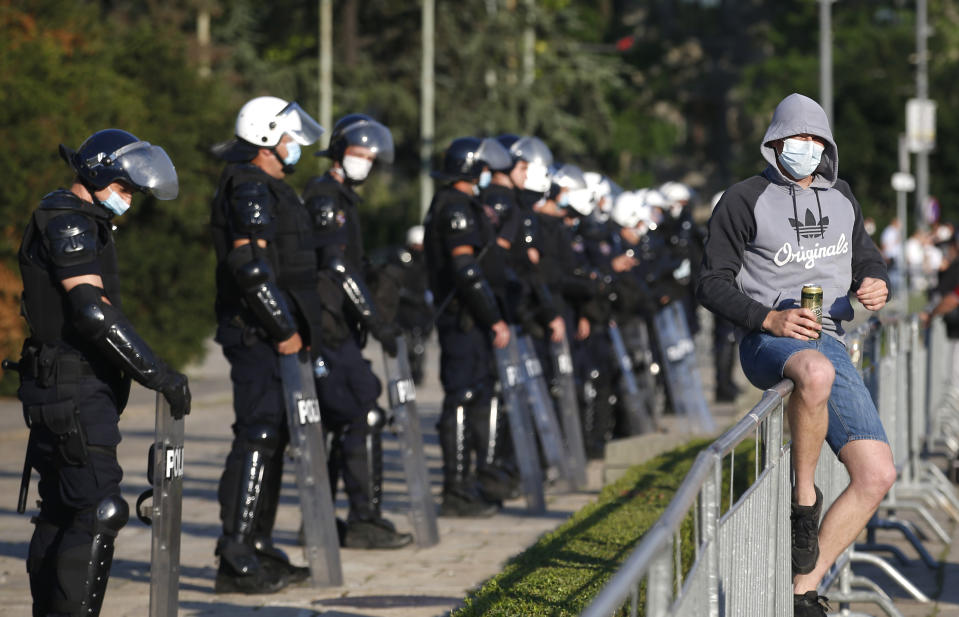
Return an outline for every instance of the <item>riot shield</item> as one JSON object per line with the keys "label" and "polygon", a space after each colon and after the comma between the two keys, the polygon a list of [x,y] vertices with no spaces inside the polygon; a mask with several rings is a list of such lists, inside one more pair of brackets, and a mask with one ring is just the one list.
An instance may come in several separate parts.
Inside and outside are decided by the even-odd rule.
{"label": "riot shield", "polygon": [[178,592],[180,565],[180,551],[183,471],[184,419],[175,419],[171,416],[168,401],[158,392],[156,402],[155,441],[151,451],[153,498],[152,496],[150,592],[149,617],[175,617],[178,613]]}
{"label": "riot shield", "polygon": [[319,406],[315,391],[313,368],[307,352],[303,350],[298,354],[280,355],[280,363],[291,448],[295,460],[305,542],[304,549],[314,586],[338,586],[343,582],[333,501],[327,468],[327,457]]}
{"label": "riot shield", "polygon": [[421,547],[435,546],[439,541],[439,535],[435,505],[430,489],[429,478],[423,450],[423,442],[417,409],[414,382],[410,371],[405,338],[400,335],[397,339],[397,354],[394,359],[384,352],[384,363],[387,379],[387,390],[394,430],[400,442],[401,455],[410,501],[410,516],[417,545]]}
{"label": "riot shield", "polygon": [[569,462],[573,490],[583,490],[587,485],[586,470],[586,459],[578,401],[575,388],[574,369],[568,339],[564,336],[561,342],[551,342],[550,346],[554,369],[553,396],[561,419]]}
{"label": "riot shield", "polygon": [[644,403],[645,402],[637,384],[630,356],[628,353],[619,329],[616,323],[611,321],[608,328],[608,333],[620,370],[618,389],[621,401],[626,411],[627,423],[627,429],[630,435],[636,435],[650,432],[654,430],[653,422]]}
{"label": "riot shield", "polygon": [[716,431],[716,425],[707,405],[696,360],[695,347],[680,303],[673,302],[658,311],[654,317],[654,324],[659,345],[666,384],[677,415],[686,416],[688,429],[708,434]]}
{"label": "riot shield", "polygon": [[519,357],[515,337],[511,336],[509,345],[502,349],[493,348],[499,377],[502,396],[509,420],[510,433],[521,481],[521,486],[527,505],[527,510],[533,513],[542,513],[546,510],[543,489],[543,480],[531,421],[522,397],[523,393],[521,379],[523,370],[519,363]]}
{"label": "riot shield", "polygon": [[633,370],[640,396],[647,414],[651,418],[654,430],[658,430],[661,426],[665,403],[665,397],[664,386],[659,379],[661,368],[654,355],[652,339],[645,318],[635,318],[619,325],[625,347],[629,353]]}
{"label": "riot shield", "polygon": [[548,467],[556,477],[548,477],[550,481],[563,480],[569,489],[573,484],[569,461],[564,451],[561,432],[544,378],[541,364],[529,335],[520,336],[515,328],[511,332],[516,338],[517,350],[520,357],[520,364],[523,369],[523,388],[542,451]]}

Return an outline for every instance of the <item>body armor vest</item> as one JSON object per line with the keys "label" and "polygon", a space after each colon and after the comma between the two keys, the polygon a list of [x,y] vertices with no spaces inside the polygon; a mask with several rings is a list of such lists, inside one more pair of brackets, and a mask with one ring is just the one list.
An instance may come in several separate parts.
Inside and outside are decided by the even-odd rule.
{"label": "body armor vest", "polygon": [[253,165],[242,164],[228,166],[222,176],[212,205],[211,226],[217,258],[217,294],[216,309],[218,320],[229,319],[239,314],[248,325],[256,323],[243,304],[242,295],[234,280],[225,259],[233,247],[234,234],[230,231],[229,222],[233,186],[246,182],[257,182],[267,185],[272,196],[271,216],[276,222],[275,235],[264,250],[252,242],[255,254],[269,264],[275,275],[279,288],[290,297],[298,321],[312,340],[319,331],[310,325],[320,314],[320,302],[316,291],[317,281],[317,263],[311,231],[312,225],[309,215],[295,191],[283,181],[272,177]]}
{"label": "body armor vest", "polygon": [[29,326],[31,340],[36,343],[79,352],[90,360],[97,355],[93,344],[80,336],[73,327],[67,294],[59,280],[53,275],[53,265],[50,259],[44,233],[48,223],[56,217],[66,214],[81,215],[91,220],[97,227],[97,258],[106,296],[114,307],[121,310],[118,267],[111,222],[112,213],[102,206],[85,202],[68,190],[57,190],[45,196],[26,227],[18,256],[24,287],[21,305],[21,311]]}

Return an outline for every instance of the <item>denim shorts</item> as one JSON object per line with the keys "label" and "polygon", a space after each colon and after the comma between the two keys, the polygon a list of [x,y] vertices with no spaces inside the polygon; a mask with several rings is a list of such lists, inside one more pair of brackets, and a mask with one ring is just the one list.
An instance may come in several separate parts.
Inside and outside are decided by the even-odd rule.
{"label": "denim shorts", "polygon": [[859,373],[851,362],[845,345],[835,338],[824,333],[816,340],[805,341],[758,332],[752,332],[744,337],[740,344],[740,355],[742,368],[746,376],[753,385],[763,390],[770,388],[783,379],[784,368],[789,358],[797,352],[809,349],[819,351],[827,357],[835,368],[835,378],[828,402],[829,423],[826,440],[836,455],[850,441],[864,439],[888,442],[874,402]]}

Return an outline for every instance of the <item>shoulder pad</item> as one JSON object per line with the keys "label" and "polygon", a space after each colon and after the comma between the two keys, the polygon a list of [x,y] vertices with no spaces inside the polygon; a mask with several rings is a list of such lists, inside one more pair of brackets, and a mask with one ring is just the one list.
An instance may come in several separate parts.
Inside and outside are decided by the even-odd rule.
{"label": "shoulder pad", "polygon": [[83,207],[84,202],[70,191],[64,190],[58,190],[47,194],[42,199],[40,203],[40,209],[45,210],[77,210]]}
{"label": "shoulder pad", "polygon": [[261,182],[243,182],[233,186],[231,198],[231,205],[232,221],[236,231],[243,233],[255,233],[263,230],[273,221],[272,208],[275,201],[267,185]]}
{"label": "shoulder pad", "polygon": [[45,227],[44,232],[52,262],[59,267],[68,267],[91,262],[97,258],[97,224],[88,217],[80,214],[66,213],[50,219]]}
{"label": "shoulder pad", "polygon": [[310,214],[315,229],[322,232],[331,232],[343,227],[346,221],[346,216],[344,211],[339,205],[334,197],[326,194],[316,194],[306,199],[305,205]]}
{"label": "shoulder pad", "polygon": [[443,212],[444,228],[448,233],[457,234],[462,234],[470,232],[476,229],[475,213],[471,209],[467,203],[459,202],[454,202],[447,205]]}

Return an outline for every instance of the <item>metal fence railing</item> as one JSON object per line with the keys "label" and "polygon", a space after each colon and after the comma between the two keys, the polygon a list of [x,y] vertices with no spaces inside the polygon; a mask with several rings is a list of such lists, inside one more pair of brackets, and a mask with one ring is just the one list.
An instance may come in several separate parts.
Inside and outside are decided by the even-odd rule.
{"label": "metal fence railing", "polygon": [[[789,529],[791,486],[790,449],[783,436],[784,401],[794,387],[788,379],[768,390],[746,416],[700,453],[668,507],[581,616],[598,617],[623,614],[653,617],[716,617],[791,616],[793,603]],[[949,541],[928,510],[937,507],[959,520],[959,505],[954,488],[939,468],[924,458],[934,447],[944,447],[953,459],[959,450],[959,390],[945,386],[949,374],[940,370],[948,350],[937,320],[924,338],[916,317],[909,319],[866,323],[847,337],[847,348],[875,400],[888,435],[899,475],[893,489],[870,524],[870,529],[895,527],[899,521],[880,517],[886,510],[914,510],[938,538]],[[889,548],[869,542],[847,549],[819,586],[848,616],[850,602],[873,602],[891,617],[902,617],[889,596],[872,581],[852,574],[851,563],[868,562],[879,566],[919,602],[928,600],[912,583],[870,550]],[[825,446],[817,469],[816,482],[824,494],[824,512],[849,484],[845,468]],[[755,437],[754,479],[737,499],[733,493],[736,446]],[[684,547],[683,524],[692,517],[693,536]],[[730,484],[728,506],[724,506],[721,492],[725,480]],[[692,548],[693,561],[684,568],[682,554]],[[915,526],[902,524],[902,532],[918,536]]]}

